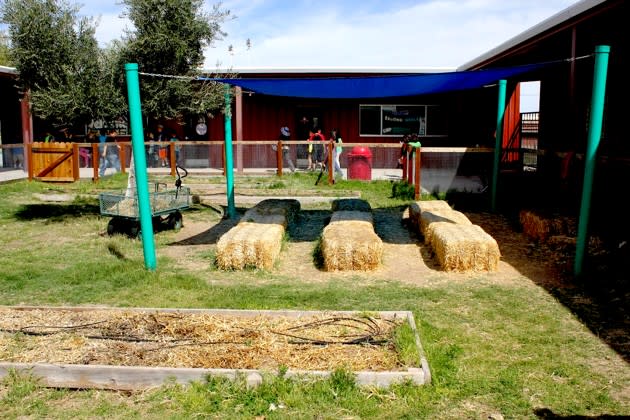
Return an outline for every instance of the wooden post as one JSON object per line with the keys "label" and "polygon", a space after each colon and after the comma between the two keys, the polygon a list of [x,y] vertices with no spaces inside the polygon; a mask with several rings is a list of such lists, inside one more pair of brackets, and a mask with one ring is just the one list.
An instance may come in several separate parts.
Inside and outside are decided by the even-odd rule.
{"label": "wooden post", "polygon": [[79,157],[79,147],[78,143],[72,143],[72,149],[73,153],[72,160],[72,176],[75,182],[76,181],[80,179]]}
{"label": "wooden post", "polygon": [[282,146],[283,148],[282,141],[278,139],[276,152],[277,168],[277,174],[280,178],[281,177],[283,172],[283,153]]}
{"label": "wooden post", "polygon": [[125,143],[119,144],[116,145],[120,147],[119,152],[120,167],[122,173],[126,173],[126,158]]}
{"label": "wooden post", "polygon": [[170,171],[170,175],[175,177],[176,173],[176,155],[175,146],[174,142],[170,142],[169,145],[169,151]]}
{"label": "wooden post", "polygon": [[412,147],[408,145],[406,147],[407,151],[406,156],[407,182],[412,184],[413,180],[413,171],[412,158],[414,155],[414,151]]}
{"label": "wooden post", "polygon": [[92,152],[93,174],[93,181],[97,181],[98,179],[98,172],[100,160],[99,152],[98,148],[98,144],[94,143],[92,143]]}
{"label": "wooden post", "polygon": [[33,164],[32,147],[32,143],[28,143],[25,145],[26,151],[26,156],[28,173],[28,177],[29,181],[32,181],[33,177]]}
{"label": "wooden post", "polygon": [[415,148],[415,174],[414,178],[415,192],[415,200],[419,200],[421,192],[421,153],[420,148]]}

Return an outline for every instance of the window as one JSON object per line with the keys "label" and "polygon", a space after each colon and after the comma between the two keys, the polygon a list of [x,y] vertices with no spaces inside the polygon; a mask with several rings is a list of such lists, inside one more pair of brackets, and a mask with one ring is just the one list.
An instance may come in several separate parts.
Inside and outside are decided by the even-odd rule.
{"label": "window", "polygon": [[431,105],[360,105],[359,119],[360,121],[360,135],[381,136],[399,136],[407,134],[417,134],[421,136],[434,135],[447,135],[447,126],[445,118],[439,106]]}

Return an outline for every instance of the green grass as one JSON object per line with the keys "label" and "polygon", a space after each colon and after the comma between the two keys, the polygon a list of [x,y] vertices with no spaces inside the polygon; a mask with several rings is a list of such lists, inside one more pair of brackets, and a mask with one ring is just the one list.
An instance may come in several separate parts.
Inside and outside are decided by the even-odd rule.
{"label": "green grass", "polygon": [[[200,251],[199,259],[208,262],[208,268],[195,271],[183,270],[178,261],[158,255],[158,270],[150,272],[144,268],[141,242],[122,236],[103,236],[108,219],[99,215],[97,191],[122,189],[127,181],[120,175],[95,184],[88,182],[58,185],[24,181],[0,185],[0,227],[3,251],[0,255],[0,305],[100,305],[140,307],[355,310],[368,312],[383,310],[412,310],[433,377],[430,385],[417,386],[407,383],[381,389],[357,387],[351,374],[340,367],[328,380],[299,380],[270,374],[259,388],[248,389],[243,378],[234,382],[215,377],[187,387],[171,384],[146,392],[122,393],[104,391],[49,389],[39,386],[36,378],[10,374],[0,384],[0,411],[4,418],[237,418],[249,419],[261,416],[270,419],[308,418],[329,419],[348,418],[401,419],[434,418],[483,418],[500,413],[504,418],[537,418],[540,413],[568,416],[630,415],[630,369],[624,361],[577,320],[565,306],[525,277],[519,284],[502,284],[480,275],[462,281],[437,283],[433,286],[415,287],[392,280],[363,282],[360,277],[339,276],[321,284],[288,277],[269,271],[222,272],[212,267],[213,251]],[[399,206],[405,202],[391,197],[392,183],[349,181],[325,188],[358,189],[374,208]],[[409,329],[397,329],[396,345],[403,360],[417,360]],[[282,179],[287,188],[315,188],[313,174],[296,174]],[[77,194],[77,199],[68,203],[40,202],[32,194],[61,193]],[[212,209],[196,206],[185,214],[185,220],[217,220],[218,216]],[[173,242],[174,232],[165,231],[155,236],[158,251]],[[274,183],[274,179],[251,179],[247,182]]]}

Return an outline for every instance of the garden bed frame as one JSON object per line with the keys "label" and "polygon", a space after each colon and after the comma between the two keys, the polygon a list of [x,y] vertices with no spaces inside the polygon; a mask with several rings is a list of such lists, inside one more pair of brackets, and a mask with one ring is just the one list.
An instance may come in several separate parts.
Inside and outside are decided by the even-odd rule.
{"label": "garden bed frame", "polygon": [[[0,380],[14,372],[30,374],[38,378],[40,384],[47,387],[85,389],[140,390],[159,386],[171,382],[185,385],[195,381],[204,382],[209,375],[233,379],[244,378],[248,386],[256,386],[263,382],[263,376],[277,373],[254,369],[179,368],[161,367],[61,364],[0,362]],[[414,335],[419,357],[418,366],[399,371],[362,371],[354,372],[358,384],[364,386],[387,387],[395,383],[410,381],[418,385],[430,383],[431,376],[428,364],[417,331],[413,315],[410,311],[383,311],[374,313],[385,319],[397,318],[406,320]],[[116,307],[47,307],[19,306],[17,307],[5,307],[15,310],[41,310],[88,311],[98,310],[181,313],[201,313],[233,317],[254,317],[258,316],[277,317],[299,317],[318,315],[324,312],[339,315],[361,315],[360,311],[235,310],[225,309],[120,308]],[[288,370],[282,373],[284,377],[299,378],[313,377],[324,378],[330,375],[331,371],[299,370]]]}

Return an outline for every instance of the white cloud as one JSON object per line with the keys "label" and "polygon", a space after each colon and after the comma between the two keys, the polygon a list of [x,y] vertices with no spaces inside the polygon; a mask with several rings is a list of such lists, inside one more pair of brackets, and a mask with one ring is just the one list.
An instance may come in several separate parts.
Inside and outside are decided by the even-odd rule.
{"label": "white cloud", "polygon": [[[314,13],[297,12],[291,9],[286,11],[282,23],[277,24],[281,11],[265,8],[266,2],[249,3],[231,2],[225,7],[238,7],[242,4],[247,4],[244,14],[232,8],[238,19],[225,24],[229,37],[206,52],[206,67],[213,67],[218,59],[225,65],[262,67],[377,66],[456,67],[482,54],[575,2],[570,0],[549,0],[544,2],[487,0],[431,0],[408,6],[396,6],[397,1],[390,1],[388,10],[347,15],[332,3],[315,9]],[[251,38],[254,47],[248,51],[244,48],[246,38]],[[236,53],[231,57],[227,52],[227,47],[232,43]]]}

